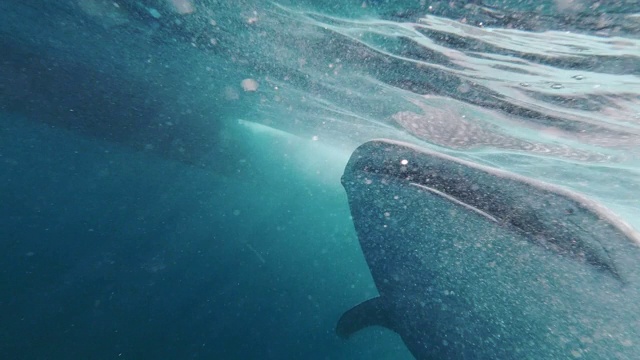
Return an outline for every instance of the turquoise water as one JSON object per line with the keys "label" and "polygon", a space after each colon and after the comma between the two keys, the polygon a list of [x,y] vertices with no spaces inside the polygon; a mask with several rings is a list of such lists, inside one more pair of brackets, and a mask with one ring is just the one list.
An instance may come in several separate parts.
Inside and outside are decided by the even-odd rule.
{"label": "turquoise water", "polygon": [[171,359],[412,359],[399,337],[386,329],[369,328],[346,342],[334,335],[335,322],[346,309],[377,294],[355,234],[340,177],[351,151],[363,142],[380,136],[400,140],[573,189],[606,205],[638,230],[640,224],[640,9],[635,1],[601,2],[491,2],[347,1],[305,2],[149,0],[142,1],[68,0],[55,2],[3,1],[0,5],[0,303],[0,350],[2,358],[31,359],[86,358]]}

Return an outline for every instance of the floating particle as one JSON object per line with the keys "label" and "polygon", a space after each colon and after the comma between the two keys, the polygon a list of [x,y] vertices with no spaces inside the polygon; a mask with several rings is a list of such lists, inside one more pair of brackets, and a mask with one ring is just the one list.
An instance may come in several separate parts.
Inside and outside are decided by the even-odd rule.
{"label": "floating particle", "polygon": [[193,4],[190,0],[170,0],[173,5],[176,12],[183,15],[186,14],[190,14],[194,12],[195,12],[195,8]]}
{"label": "floating particle", "polygon": [[161,15],[159,11],[153,8],[148,8],[148,11],[150,15],[156,19],[162,18],[161,17]]}
{"label": "floating particle", "polygon": [[253,79],[249,78],[242,80],[241,85],[244,91],[251,92],[257,91],[259,85],[257,81]]}
{"label": "floating particle", "polygon": [[257,12],[255,10],[253,13],[253,16],[248,18],[247,21],[248,24],[253,24],[257,22],[258,20]]}
{"label": "floating particle", "polygon": [[621,342],[620,342],[623,346],[628,347],[633,345],[633,341],[628,339],[623,339],[625,340],[621,340]]}

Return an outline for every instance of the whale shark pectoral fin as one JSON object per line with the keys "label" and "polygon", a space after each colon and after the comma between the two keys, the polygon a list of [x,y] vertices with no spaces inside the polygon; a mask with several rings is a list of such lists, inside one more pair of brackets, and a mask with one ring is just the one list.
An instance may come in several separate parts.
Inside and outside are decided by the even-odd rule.
{"label": "whale shark pectoral fin", "polygon": [[346,339],[356,332],[364,328],[371,326],[381,326],[389,329],[395,332],[393,319],[390,313],[387,302],[380,297],[376,297],[361,303],[352,308],[344,313],[338,321],[336,328],[336,332],[341,338]]}

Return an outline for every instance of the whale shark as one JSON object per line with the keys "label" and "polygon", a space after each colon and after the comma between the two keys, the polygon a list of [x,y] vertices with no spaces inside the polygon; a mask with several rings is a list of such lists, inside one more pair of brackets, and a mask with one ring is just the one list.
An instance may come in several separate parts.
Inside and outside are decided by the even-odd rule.
{"label": "whale shark", "polygon": [[359,242],[379,295],[357,305],[344,313],[337,323],[336,333],[345,339],[370,326],[381,326],[398,334],[415,359],[631,359],[640,354],[640,306],[637,300],[640,259],[640,234],[605,207],[583,195],[561,187],[396,141],[381,139],[364,143],[352,153],[342,177]]}

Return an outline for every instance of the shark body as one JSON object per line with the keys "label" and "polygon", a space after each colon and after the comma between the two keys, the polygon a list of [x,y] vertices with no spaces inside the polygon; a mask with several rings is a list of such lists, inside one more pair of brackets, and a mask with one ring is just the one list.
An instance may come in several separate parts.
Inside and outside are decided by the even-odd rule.
{"label": "shark body", "polygon": [[390,140],[375,140],[360,146],[351,156],[342,179],[348,198],[359,241],[379,294],[347,311],[338,321],[337,334],[346,338],[361,329],[373,325],[383,326],[398,333],[416,359],[564,359],[571,358],[604,359],[632,359],[640,352],[637,333],[640,323],[637,286],[640,260],[640,235],[606,208],[583,196],[555,186]]}

